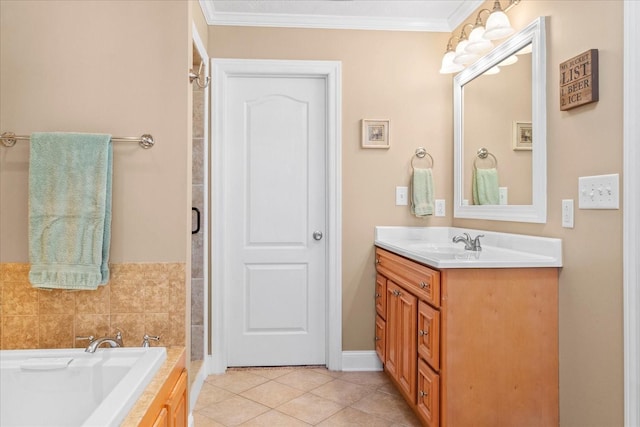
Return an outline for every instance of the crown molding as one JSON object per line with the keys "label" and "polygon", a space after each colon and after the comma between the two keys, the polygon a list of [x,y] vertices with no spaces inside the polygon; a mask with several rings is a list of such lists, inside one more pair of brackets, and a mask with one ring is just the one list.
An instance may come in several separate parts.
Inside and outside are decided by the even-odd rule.
{"label": "crown molding", "polygon": [[465,1],[448,19],[430,19],[417,17],[413,18],[336,16],[324,15],[279,14],[219,12],[215,10],[213,2],[204,0],[199,1],[208,25],[301,28],[373,30],[435,32],[451,32],[482,4],[483,0]]}

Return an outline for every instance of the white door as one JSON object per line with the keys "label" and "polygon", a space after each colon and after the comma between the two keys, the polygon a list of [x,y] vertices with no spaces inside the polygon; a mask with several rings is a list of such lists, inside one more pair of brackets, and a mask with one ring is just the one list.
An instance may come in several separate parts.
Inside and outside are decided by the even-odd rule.
{"label": "white door", "polygon": [[301,75],[263,75],[227,77],[224,109],[225,113],[224,164],[228,171],[223,198],[226,220],[226,229],[228,310],[228,366],[260,366],[325,364],[326,282],[326,146],[327,136],[326,79]]}

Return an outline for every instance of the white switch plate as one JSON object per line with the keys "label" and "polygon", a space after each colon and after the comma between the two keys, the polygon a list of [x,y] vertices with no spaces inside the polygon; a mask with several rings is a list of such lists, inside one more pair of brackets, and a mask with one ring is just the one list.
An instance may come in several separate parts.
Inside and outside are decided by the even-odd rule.
{"label": "white switch plate", "polygon": [[396,205],[399,206],[404,205],[408,205],[408,187],[405,187],[400,186],[396,187]]}
{"label": "white switch plate", "polygon": [[562,199],[562,227],[567,228],[574,228],[574,199]]}
{"label": "white switch plate", "polygon": [[584,177],[579,177],[579,209],[619,209],[619,174],[611,174],[609,175],[604,175]]}
{"label": "white switch plate", "polygon": [[435,202],[435,216],[437,217],[441,217],[445,216],[445,212],[446,212],[445,208],[446,204],[444,199],[436,199]]}

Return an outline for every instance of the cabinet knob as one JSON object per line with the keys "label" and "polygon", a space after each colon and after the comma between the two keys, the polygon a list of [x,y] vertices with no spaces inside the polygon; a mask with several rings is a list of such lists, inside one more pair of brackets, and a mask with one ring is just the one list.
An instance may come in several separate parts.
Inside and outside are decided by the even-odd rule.
{"label": "cabinet knob", "polygon": [[429,331],[428,329],[426,330],[421,330],[419,331],[419,335],[422,336],[429,335]]}
{"label": "cabinet knob", "polygon": [[381,294],[377,293],[375,293],[375,298],[380,298],[381,296]]}
{"label": "cabinet knob", "polygon": [[380,337],[376,336],[375,337],[375,341],[379,341],[382,339]]}
{"label": "cabinet knob", "polygon": [[429,393],[421,390],[419,393],[420,397],[425,398],[423,397],[428,397]]}
{"label": "cabinet knob", "polygon": [[378,257],[377,259],[376,257],[375,262],[376,265],[381,263],[380,259]]}
{"label": "cabinet knob", "polygon": [[393,295],[397,297],[402,295],[402,293],[401,292],[397,290],[393,290]]}
{"label": "cabinet knob", "polygon": [[430,288],[430,283],[420,282],[419,286],[420,286],[421,289],[428,288]]}

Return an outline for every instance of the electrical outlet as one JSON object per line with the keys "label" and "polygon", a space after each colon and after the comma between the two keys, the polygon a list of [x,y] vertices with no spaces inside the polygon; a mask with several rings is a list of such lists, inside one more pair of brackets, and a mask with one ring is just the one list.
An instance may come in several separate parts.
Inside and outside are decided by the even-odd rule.
{"label": "electrical outlet", "polygon": [[443,199],[436,199],[435,202],[435,216],[437,217],[441,217],[445,216],[445,200]]}
{"label": "electrical outlet", "polygon": [[396,188],[396,204],[397,206],[408,205],[408,187],[403,187],[399,186],[397,187]]}
{"label": "electrical outlet", "polygon": [[508,203],[508,187],[499,187],[499,204],[502,205],[507,205]]}
{"label": "electrical outlet", "polygon": [[579,177],[579,209],[619,209],[619,174],[611,174],[609,175],[604,175],[584,177]]}
{"label": "electrical outlet", "polygon": [[574,199],[562,199],[562,227],[567,228],[574,228]]}

